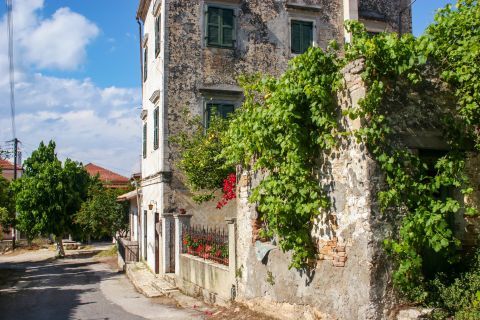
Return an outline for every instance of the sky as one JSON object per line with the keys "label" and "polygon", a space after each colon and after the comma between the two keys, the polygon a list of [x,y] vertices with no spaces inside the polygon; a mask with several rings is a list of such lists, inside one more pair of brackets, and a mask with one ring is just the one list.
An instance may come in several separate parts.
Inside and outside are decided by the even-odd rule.
{"label": "sky", "polygon": [[[141,100],[138,37],[138,26],[135,20],[137,0],[13,0],[14,8],[15,67],[16,123],[17,136],[21,142],[22,156],[25,160],[38,146],[39,142],[53,139],[57,144],[57,152],[60,159],[70,158],[85,163],[92,162],[127,176],[139,171],[141,155],[141,133],[140,112]],[[3,0],[0,6],[0,148],[7,146],[6,142],[13,138],[11,127],[8,82],[7,31],[5,4]],[[413,7],[413,33],[418,36],[433,19],[435,10],[452,1],[442,0],[417,0]]]}

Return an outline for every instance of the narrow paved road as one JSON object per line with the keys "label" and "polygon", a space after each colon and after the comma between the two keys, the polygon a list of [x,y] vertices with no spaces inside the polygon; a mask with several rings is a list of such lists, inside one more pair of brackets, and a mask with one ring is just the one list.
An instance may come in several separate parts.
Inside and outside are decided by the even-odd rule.
{"label": "narrow paved road", "polygon": [[0,320],[26,320],[33,319],[37,320],[96,319],[109,320],[170,319],[202,319],[202,315],[194,311],[184,310],[146,298],[136,292],[124,275],[115,272],[102,262],[89,258],[79,258],[59,260],[50,260],[38,262],[27,262],[7,261],[2,257],[0,261]]}

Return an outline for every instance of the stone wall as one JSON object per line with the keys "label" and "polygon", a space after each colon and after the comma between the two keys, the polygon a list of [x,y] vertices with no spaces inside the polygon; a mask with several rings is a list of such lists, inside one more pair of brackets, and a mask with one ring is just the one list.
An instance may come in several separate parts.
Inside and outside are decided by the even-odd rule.
{"label": "stone wall", "polygon": [[[376,208],[375,197],[381,175],[365,147],[354,139],[346,139],[331,153],[323,155],[325,164],[319,173],[321,184],[326,187],[331,200],[331,210],[322,213],[315,225],[313,235],[318,244],[319,253],[315,268],[308,273],[288,269],[291,254],[282,252],[277,248],[273,249],[263,261],[257,261],[255,246],[255,220],[259,218],[255,208],[247,199],[251,188],[259,183],[261,176],[251,172],[244,172],[239,185],[238,214],[238,240],[237,255],[239,300],[254,307],[272,311],[272,316],[282,315],[282,319],[298,319],[299,311],[305,317],[315,318],[321,315],[325,318],[342,319],[383,319],[389,294],[388,289],[388,270],[381,243],[389,227],[388,221],[384,221]],[[363,65],[363,61],[357,61],[344,68],[345,90],[339,96],[339,102],[343,109],[358,105],[359,100],[365,95],[365,88],[360,75]],[[356,129],[360,126],[360,120],[352,121],[339,115],[339,123],[347,132]],[[275,309],[270,308],[273,302]]]}
{"label": "stone wall", "polygon": [[[319,181],[331,199],[331,209],[321,213],[313,228],[312,235],[317,244],[318,252],[315,267],[308,273],[288,269],[291,258],[290,253],[283,253],[278,247],[274,247],[262,262],[257,259],[259,216],[254,204],[248,202],[249,193],[265,176],[261,173],[238,170],[239,175],[237,209],[238,213],[237,272],[239,301],[282,319],[314,318],[329,319],[394,319],[397,300],[392,287],[392,264],[383,247],[383,240],[392,237],[398,230],[401,216],[380,212],[376,196],[384,185],[383,174],[367,150],[366,146],[351,138],[345,138],[335,149],[322,155],[322,166],[318,173]],[[442,112],[456,105],[452,95],[440,81],[433,80],[426,75],[426,82],[420,87],[411,87],[394,96],[394,101],[384,99],[381,111],[397,110],[389,116],[396,134],[394,143],[408,148],[413,152],[427,151],[434,155],[448,151],[440,122]],[[343,68],[343,91],[338,94],[338,104],[342,109],[358,107],[358,103],[366,95],[366,87],[361,77],[365,61],[357,60]],[[480,156],[475,152],[467,152],[466,170],[474,193],[463,197],[457,190],[452,195],[461,201],[480,209]],[[462,240],[464,250],[468,250],[477,244],[480,228],[479,219],[465,216],[462,210],[455,217],[455,228],[457,237]],[[362,119],[353,120],[341,116],[339,111],[338,123],[346,133],[362,127]]]}
{"label": "stone wall", "polygon": [[[167,45],[168,51],[167,68],[168,78],[166,102],[168,106],[168,135],[172,136],[183,130],[187,130],[181,114],[186,107],[191,114],[203,116],[206,102],[211,99],[230,100],[240,107],[242,99],[242,91],[237,82],[239,75],[261,72],[267,74],[278,75],[286,69],[288,62],[292,57],[289,47],[289,18],[303,18],[312,19],[316,24],[315,41],[320,47],[326,48],[330,40],[342,41],[342,14],[340,2],[323,0],[288,1],[298,6],[287,8],[286,1],[268,0],[251,0],[247,1],[227,0],[195,1],[173,0],[167,2]],[[176,169],[177,153],[173,145],[169,144],[167,158],[169,167],[173,173],[173,180],[164,198],[173,198],[176,207],[186,208],[188,212],[193,214],[192,224],[220,224],[224,217],[234,217],[236,213],[235,205],[230,205],[220,211],[216,209],[216,201],[198,205],[191,200],[180,172]],[[206,4],[218,4],[227,6],[235,9],[237,23],[236,44],[234,49],[227,49],[207,47],[204,40],[204,12]],[[321,11],[311,11],[311,7],[321,7]]]}
{"label": "stone wall", "polygon": [[370,20],[371,21],[383,22],[387,29],[393,31],[397,32],[399,27],[398,23],[399,11],[405,9],[401,16],[402,16],[402,32],[403,34],[412,32],[412,15],[411,8],[409,8],[411,1],[409,0],[399,0],[395,1],[385,0],[359,0],[358,3],[360,21]]}

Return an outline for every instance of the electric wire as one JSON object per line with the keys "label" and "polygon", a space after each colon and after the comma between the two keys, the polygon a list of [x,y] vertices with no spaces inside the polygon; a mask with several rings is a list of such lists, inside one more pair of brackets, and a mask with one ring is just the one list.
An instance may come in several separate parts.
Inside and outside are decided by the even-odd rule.
{"label": "electric wire", "polygon": [[13,26],[13,0],[5,0],[6,7],[7,13],[7,21],[8,43],[9,72],[10,94],[11,123],[13,139],[16,139],[15,109],[15,85],[14,70],[15,72],[14,65],[14,48],[13,37],[14,33]]}

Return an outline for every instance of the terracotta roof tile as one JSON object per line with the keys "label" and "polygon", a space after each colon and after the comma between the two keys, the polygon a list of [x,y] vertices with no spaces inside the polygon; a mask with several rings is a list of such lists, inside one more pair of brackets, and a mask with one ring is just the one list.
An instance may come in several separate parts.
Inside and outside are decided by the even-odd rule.
{"label": "terracotta roof tile", "polygon": [[98,174],[99,176],[100,181],[104,182],[108,182],[116,184],[127,184],[129,183],[129,179],[102,167],[96,165],[92,163],[88,163],[90,164],[85,165],[85,168],[88,173],[92,176],[94,176]]}
{"label": "terracotta roof tile", "polygon": [[[14,164],[7,160],[1,159],[0,160],[0,168],[4,170],[13,170],[14,168]],[[21,166],[18,166],[17,164],[17,169],[20,170],[22,170]]]}

